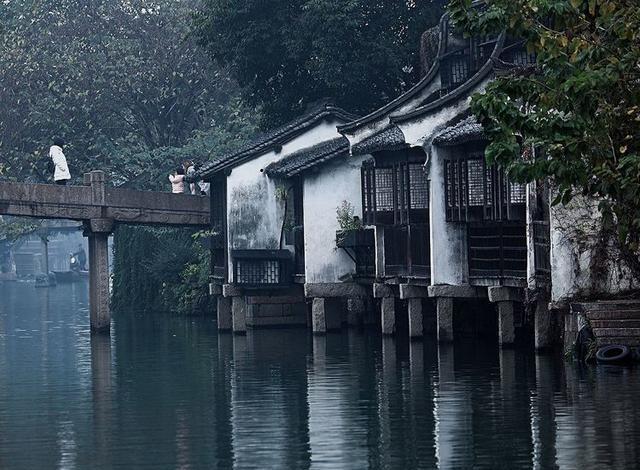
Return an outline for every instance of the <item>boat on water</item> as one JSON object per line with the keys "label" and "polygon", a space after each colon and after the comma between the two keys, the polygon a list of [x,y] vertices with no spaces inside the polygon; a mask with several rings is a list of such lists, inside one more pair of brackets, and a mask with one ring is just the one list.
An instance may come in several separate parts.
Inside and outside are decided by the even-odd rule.
{"label": "boat on water", "polygon": [[67,283],[78,282],[85,279],[88,279],[89,275],[89,271],[85,269],[86,257],[82,256],[84,253],[83,251],[82,254],[76,253],[70,254],[69,263],[69,271],[53,271],[57,283]]}

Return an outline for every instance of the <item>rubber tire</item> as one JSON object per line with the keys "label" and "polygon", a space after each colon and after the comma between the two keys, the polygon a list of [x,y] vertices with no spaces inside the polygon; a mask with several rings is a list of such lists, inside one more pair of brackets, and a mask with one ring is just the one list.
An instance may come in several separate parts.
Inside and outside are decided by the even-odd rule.
{"label": "rubber tire", "polygon": [[628,362],[631,358],[631,352],[629,347],[624,345],[609,345],[600,348],[597,352],[596,357],[598,363],[611,364],[618,364]]}

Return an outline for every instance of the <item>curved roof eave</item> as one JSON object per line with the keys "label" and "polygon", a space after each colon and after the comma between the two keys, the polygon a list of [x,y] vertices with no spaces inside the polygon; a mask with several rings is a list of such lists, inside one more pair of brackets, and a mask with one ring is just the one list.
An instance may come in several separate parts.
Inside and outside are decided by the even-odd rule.
{"label": "curved roof eave", "polygon": [[443,50],[446,34],[446,29],[445,25],[449,18],[449,14],[444,14],[441,18],[439,24],[439,41],[437,57],[430,69],[425,76],[419,82],[406,92],[377,110],[361,118],[337,127],[340,133],[349,133],[375,120],[388,114],[414,97],[431,83],[436,77],[439,70],[440,58],[443,54]]}
{"label": "curved roof eave", "polygon": [[497,59],[502,51],[506,35],[503,31],[499,36],[493,51],[491,55],[481,69],[463,84],[444,96],[428,104],[405,113],[393,115],[390,116],[390,121],[395,124],[403,122],[423,115],[440,108],[443,106],[464,96],[484,80],[490,74],[493,69],[494,60]]}
{"label": "curved roof eave", "polygon": [[200,178],[207,179],[212,175],[227,169],[232,168],[252,158],[258,153],[265,152],[285,144],[303,133],[310,127],[321,121],[330,117],[336,118],[346,121],[353,118],[353,115],[334,105],[324,105],[299,118],[272,131],[267,132],[265,136],[261,136],[248,143],[238,151],[221,157],[210,162],[201,169],[196,175]]}

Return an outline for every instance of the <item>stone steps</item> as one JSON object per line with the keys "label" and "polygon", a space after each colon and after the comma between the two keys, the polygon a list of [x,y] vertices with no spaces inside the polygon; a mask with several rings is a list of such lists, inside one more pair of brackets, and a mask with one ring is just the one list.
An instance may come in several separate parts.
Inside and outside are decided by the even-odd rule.
{"label": "stone steps", "polygon": [[577,303],[571,305],[573,314],[584,314],[589,321],[599,345],[615,344],[624,344],[630,346],[640,346],[640,300],[634,299],[623,300]]}
{"label": "stone steps", "polygon": [[587,317],[590,321],[599,320],[632,320],[630,319],[640,320],[640,310],[632,309],[627,310],[609,311],[587,311]]}
{"label": "stone steps", "polygon": [[590,319],[590,324],[593,329],[606,328],[612,328],[616,329],[625,328],[640,328],[640,319],[633,319],[621,318],[619,319],[608,319],[596,320]]}

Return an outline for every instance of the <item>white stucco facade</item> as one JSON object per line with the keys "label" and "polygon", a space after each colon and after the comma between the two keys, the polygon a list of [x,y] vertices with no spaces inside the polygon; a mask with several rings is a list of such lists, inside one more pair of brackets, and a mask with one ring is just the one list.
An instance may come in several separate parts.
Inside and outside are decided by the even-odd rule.
{"label": "white stucco facade", "polygon": [[347,201],[354,207],[354,214],[362,219],[361,170],[362,162],[368,157],[344,157],[322,166],[318,172],[307,173],[304,179],[304,229],[305,251],[305,278],[307,283],[339,283],[341,277],[355,271],[355,265],[352,259],[342,250],[336,247],[336,231],[340,229],[338,225],[336,211],[343,201]]}
{"label": "white stucco facade", "polygon": [[640,282],[632,276],[630,270],[621,259],[620,251],[617,247],[616,233],[603,232],[602,216],[598,208],[598,201],[577,196],[566,206],[558,205],[550,208],[550,234],[552,301],[559,302],[576,297],[587,297],[600,294],[615,294],[640,287]]}
{"label": "white stucco facade", "polygon": [[444,160],[449,157],[450,151],[442,147],[432,146],[429,162],[430,192],[430,232],[431,254],[431,285],[447,284],[452,285],[468,284],[468,266],[466,236],[466,224],[446,221]]}
{"label": "white stucco facade", "polygon": [[[297,151],[339,136],[336,126],[342,122],[336,119],[327,119],[317,124],[301,134],[283,144],[279,151],[271,150],[255,157],[233,168],[227,178],[227,229],[229,256],[232,249],[278,249],[284,214],[284,203],[277,197],[276,182],[268,177],[263,171],[269,164],[276,162]],[[230,263],[229,280],[233,277],[231,264]]]}

